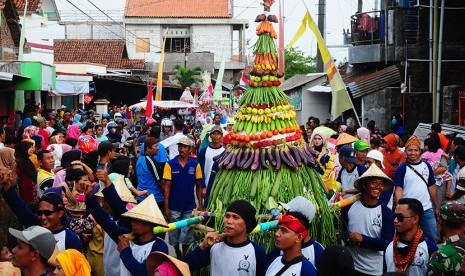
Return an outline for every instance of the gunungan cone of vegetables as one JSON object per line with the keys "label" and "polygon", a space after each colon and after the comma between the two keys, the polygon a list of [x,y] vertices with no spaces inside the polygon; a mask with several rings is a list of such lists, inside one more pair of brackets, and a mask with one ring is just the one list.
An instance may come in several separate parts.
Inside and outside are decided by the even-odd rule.
{"label": "gunungan cone of vegetables", "polygon": [[[231,142],[223,153],[214,159],[219,165],[220,170],[216,176],[210,196],[208,209],[219,217],[223,215],[226,208],[234,200],[243,199],[252,203],[257,210],[259,215],[267,214],[278,202],[288,202],[295,197],[300,195],[309,199],[316,206],[317,214],[312,224],[310,235],[324,245],[330,244],[336,241],[333,219],[333,214],[328,205],[325,195],[327,191],[321,177],[314,169],[317,152],[313,151],[303,139],[300,127],[296,120],[295,106],[290,105],[290,99],[279,87],[283,73],[277,67],[277,52],[274,39],[278,37],[271,23],[278,21],[275,15],[269,15],[265,8],[265,13],[258,15],[255,22],[259,22],[257,29],[258,39],[253,48],[253,52],[255,56],[253,69],[249,78],[249,87],[241,99],[239,111],[235,116],[235,124],[231,133]],[[273,233],[264,233],[254,234],[251,238],[268,248],[274,244]],[[216,219],[216,229],[222,229],[222,219]]]}

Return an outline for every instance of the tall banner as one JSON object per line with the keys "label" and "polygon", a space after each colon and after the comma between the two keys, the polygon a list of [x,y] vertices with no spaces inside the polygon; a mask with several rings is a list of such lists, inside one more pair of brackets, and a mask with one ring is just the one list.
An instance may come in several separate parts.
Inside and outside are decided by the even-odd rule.
{"label": "tall banner", "polygon": [[150,82],[148,90],[147,101],[145,113],[146,118],[150,118],[152,117],[153,109],[153,93],[152,80],[150,80]]}
{"label": "tall banner", "polygon": [[331,115],[334,120],[341,115],[344,111],[354,108],[345,85],[339,72],[332,58],[317,26],[313,20],[309,12],[307,10],[301,25],[292,39],[287,46],[289,49],[303,34],[307,27],[313,32],[317,40],[319,50],[321,54],[325,70],[327,74],[332,92]]}
{"label": "tall banner", "polygon": [[163,83],[162,85],[163,77],[163,71],[164,55],[166,39],[167,37],[167,33],[165,33],[165,36],[163,42],[163,47],[162,45],[160,60],[158,69],[157,84],[155,99],[157,101],[161,101],[162,99],[162,91]]}
{"label": "tall banner", "polygon": [[217,79],[214,90],[213,94],[213,98],[215,102],[219,105],[222,99],[222,83],[225,67],[225,44],[226,46],[225,42],[223,45],[222,58],[218,74]]}

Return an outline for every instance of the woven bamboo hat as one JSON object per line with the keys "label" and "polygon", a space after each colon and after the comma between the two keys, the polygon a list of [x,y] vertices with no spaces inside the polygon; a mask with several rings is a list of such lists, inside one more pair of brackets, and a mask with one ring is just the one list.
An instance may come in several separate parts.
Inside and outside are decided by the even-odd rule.
{"label": "woven bamboo hat", "polygon": [[[172,275],[176,275],[189,276],[191,275],[188,264],[173,257],[162,252],[156,251],[157,252],[152,252],[148,257],[146,263],[148,275],[153,275],[153,271],[160,265],[165,262],[169,262],[174,265],[179,272],[178,274],[174,273],[169,274]],[[175,271],[171,271],[169,272],[173,272]],[[170,269],[169,267],[168,270]]]}
{"label": "woven bamboo hat", "polygon": [[139,204],[130,210],[121,215],[127,217],[134,219],[144,221],[155,224],[165,227],[168,227],[168,225],[154,198],[153,194],[145,199]]}
{"label": "woven bamboo hat", "polygon": [[[136,204],[138,202],[137,201],[134,196],[131,192],[127,187],[124,181],[124,176],[119,177],[118,175],[118,178],[117,178],[112,182],[119,196],[124,202]],[[95,196],[101,197],[103,198],[104,196],[102,192],[103,188],[101,186],[100,188],[95,194]]]}
{"label": "woven bamboo hat", "polygon": [[136,199],[135,198],[131,192],[127,187],[123,175],[119,175],[113,182],[113,183],[118,194],[123,201],[129,203],[137,203]]}
{"label": "woven bamboo hat", "polygon": [[358,140],[357,139],[357,138],[351,135],[346,133],[343,133],[339,135],[336,141],[336,146],[344,145],[347,144],[351,144]]}
{"label": "woven bamboo hat", "polygon": [[365,173],[364,173],[354,182],[354,186],[357,190],[361,191],[362,189],[362,184],[366,179],[373,178],[379,178],[383,180],[384,184],[384,188],[383,190],[385,191],[389,189],[393,186],[393,182],[391,178],[389,178],[379,167],[374,164],[372,164]]}

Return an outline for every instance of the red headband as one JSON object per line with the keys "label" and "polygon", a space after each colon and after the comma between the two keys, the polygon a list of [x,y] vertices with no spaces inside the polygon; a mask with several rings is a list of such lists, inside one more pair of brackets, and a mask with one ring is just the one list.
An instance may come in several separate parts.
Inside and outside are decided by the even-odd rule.
{"label": "red headband", "polygon": [[300,221],[295,217],[286,213],[283,213],[279,219],[278,224],[278,225],[282,225],[298,234],[301,234],[305,239],[308,235],[308,231]]}

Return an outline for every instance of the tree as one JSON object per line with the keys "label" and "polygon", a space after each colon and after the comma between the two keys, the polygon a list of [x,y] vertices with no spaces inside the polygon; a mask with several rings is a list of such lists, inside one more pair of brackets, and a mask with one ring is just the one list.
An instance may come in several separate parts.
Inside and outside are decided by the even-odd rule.
{"label": "tree", "polygon": [[316,58],[309,56],[305,56],[303,51],[296,48],[285,49],[284,56],[285,54],[285,80],[297,74],[305,74],[312,73],[316,72]]}
{"label": "tree", "polygon": [[179,82],[182,88],[189,87],[190,87],[194,84],[198,84],[202,82],[202,78],[200,76],[201,71],[202,73],[202,68],[198,67],[195,67],[191,69],[189,69],[183,66],[177,65],[176,65],[174,69],[176,70],[176,78]]}

